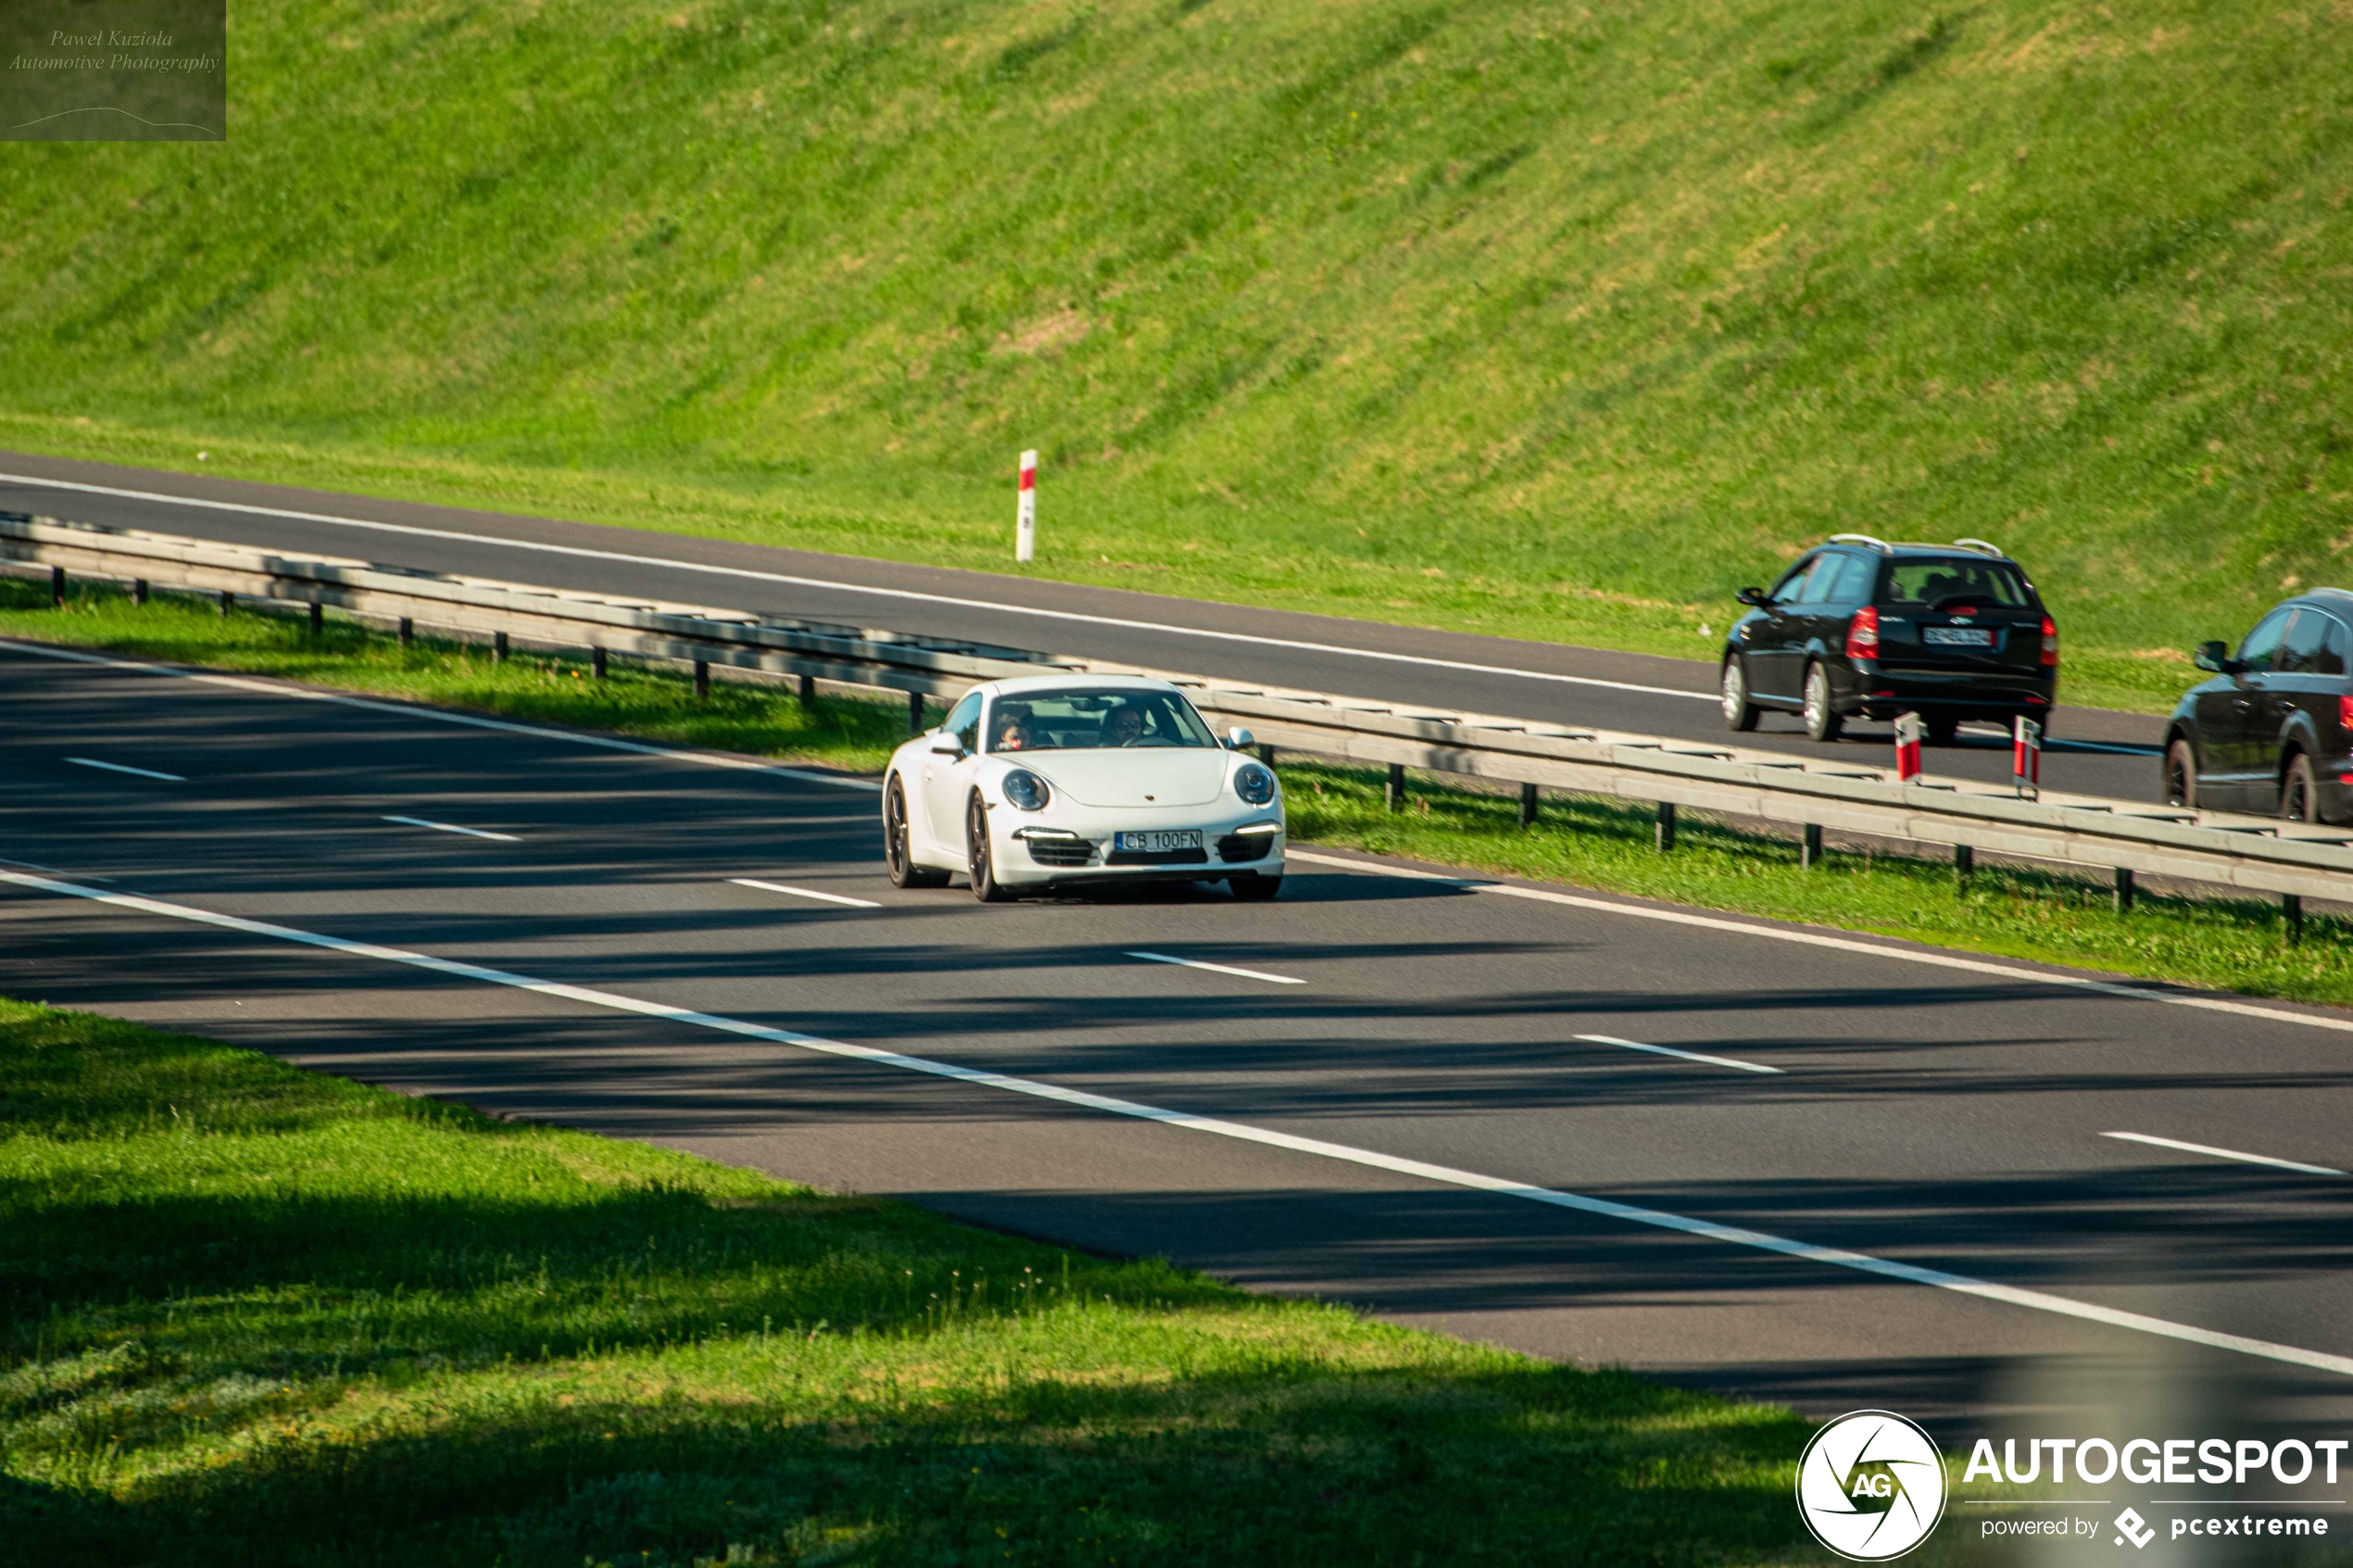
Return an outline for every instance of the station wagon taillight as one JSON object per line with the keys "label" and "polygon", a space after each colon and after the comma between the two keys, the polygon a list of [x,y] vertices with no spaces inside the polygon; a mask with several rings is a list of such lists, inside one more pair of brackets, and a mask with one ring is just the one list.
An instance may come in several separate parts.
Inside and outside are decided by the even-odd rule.
{"label": "station wagon taillight", "polygon": [[1880,632],[1879,612],[1875,607],[1867,605],[1858,610],[1851,621],[1844,650],[1845,656],[1851,659],[1875,659],[1880,654]]}
{"label": "station wagon taillight", "polygon": [[2353,695],[2341,695],[2338,703],[2340,726],[2348,731],[2353,731]]}
{"label": "station wagon taillight", "polygon": [[2040,659],[2041,665],[2054,667],[2058,663],[2058,635],[2055,622],[2046,615],[2042,621],[2042,642]]}

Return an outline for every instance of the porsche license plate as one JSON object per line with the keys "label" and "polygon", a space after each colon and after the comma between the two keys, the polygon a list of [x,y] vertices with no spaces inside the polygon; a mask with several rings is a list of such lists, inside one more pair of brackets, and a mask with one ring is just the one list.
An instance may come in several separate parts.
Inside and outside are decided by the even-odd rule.
{"label": "porsche license plate", "polygon": [[1156,830],[1154,831],[1119,832],[1114,834],[1114,851],[1119,852],[1159,853],[1189,849],[1197,850],[1203,847],[1201,830]]}
{"label": "porsche license plate", "polygon": [[1924,628],[1922,633],[1926,646],[1989,648],[1994,646],[1994,634],[1991,629],[1961,627]]}

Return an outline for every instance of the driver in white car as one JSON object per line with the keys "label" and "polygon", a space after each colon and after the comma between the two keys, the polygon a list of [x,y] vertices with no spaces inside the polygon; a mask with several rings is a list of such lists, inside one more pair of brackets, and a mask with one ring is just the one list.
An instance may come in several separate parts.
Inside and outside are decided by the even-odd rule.
{"label": "driver in white car", "polygon": [[1101,745],[1111,747],[1125,747],[1130,746],[1142,735],[1145,726],[1143,714],[1132,705],[1122,704],[1105,714],[1101,721]]}

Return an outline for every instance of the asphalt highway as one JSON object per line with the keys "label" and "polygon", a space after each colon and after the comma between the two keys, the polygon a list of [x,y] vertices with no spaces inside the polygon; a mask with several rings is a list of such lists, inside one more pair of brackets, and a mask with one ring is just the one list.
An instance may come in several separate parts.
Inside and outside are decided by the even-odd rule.
{"label": "asphalt highway", "polygon": [[[360,497],[29,455],[0,452],[0,508],[603,593],[631,594],[847,624],[905,630],[1381,699],[1699,740],[1724,740],[1713,663],[1460,633],[574,522]],[[2064,706],[2054,716],[2043,782],[2051,788],[2142,800],[2158,796],[2159,724],[2149,717]],[[1892,761],[1890,726],[1859,723],[1832,749],[1807,742],[1794,715],[1769,715],[1743,745]],[[1957,745],[1934,751],[1930,771],[1998,782],[2011,774],[2007,739],[1967,731]]]}
{"label": "asphalt highway", "polygon": [[2268,1423],[2339,1426],[2353,1413],[2353,1021],[2319,1010],[2089,982],[2069,972],[1335,855],[1296,859],[1279,902],[1252,906],[1210,889],[985,908],[962,889],[900,893],[883,876],[872,785],[283,687],[0,645],[0,992],[225,1037],[358,1078],[676,1147],[839,1189],[889,1194],[1007,1229],[1119,1253],[1162,1255],[1260,1289],[1345,1298],[1396,1321],[1835,1412],[1865,1404],[1995,1425],[2025,1410],[2087,1409],[2167,1376],[2236,1398]]}

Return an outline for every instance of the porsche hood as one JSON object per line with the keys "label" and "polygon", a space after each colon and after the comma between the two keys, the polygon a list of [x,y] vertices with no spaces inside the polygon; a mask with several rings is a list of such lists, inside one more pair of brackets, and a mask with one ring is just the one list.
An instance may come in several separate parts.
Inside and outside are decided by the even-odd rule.
{"label": "porsche hood", "polygon": [[1078,804],[1098,808],[1200,806],[1216,802],[1224,789],[1228,754],[1219,749],[1151,747],[1139,750],[1118,749],[1027,752],[1003,755],[1003,760],[1041,775],[1053,789]]}

